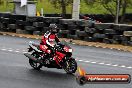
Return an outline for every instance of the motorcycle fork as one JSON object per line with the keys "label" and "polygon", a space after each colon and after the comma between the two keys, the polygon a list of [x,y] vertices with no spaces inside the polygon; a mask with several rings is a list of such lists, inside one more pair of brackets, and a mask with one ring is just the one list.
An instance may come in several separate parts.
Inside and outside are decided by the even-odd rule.
{"label": "motorcycle fork", "polygon": [[33,50],[30,46],[28,49],[28,52],[31,52]]}

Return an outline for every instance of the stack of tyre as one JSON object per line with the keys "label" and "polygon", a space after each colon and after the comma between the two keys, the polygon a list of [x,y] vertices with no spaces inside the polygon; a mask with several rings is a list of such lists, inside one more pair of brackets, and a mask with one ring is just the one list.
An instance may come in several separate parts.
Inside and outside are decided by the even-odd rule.
{"label": "stack of tyre", "polygon": [[48,29],[48,25],[49,27],[50,23],[54,23],[58,24],[59,20],[59,18],[53,18],[49,17],[51,18],[44,17],[46,18],[40,17],[27,17],[26,21],[28,24],[29,25],[25,25],[25,29],[28,33],[29,34],[37,35],[41,35],[47,31]]}
{"label": "stack of tyre", "polygon": [[12,23],[11,22],[10,18],[11,14],[9,13],[0,13],[0,30],[3,31],[9,31],[8,26],[8,24]]}
{"label": "stack of tyre", "polygon": [[18,15],[7,13],[0,13],[0,31],[12,32],[17,33],[26,34],[41,35],[47,31],[48,29],[48,25],[49,27],[50,23],[54,23],[59,24],[59,19],[61,19],[61,17],[38,17],[36,16],[32,17],[28,17],[24,15]]}
{"label": "stack of tyre", "polygon": [[75,39],[81,39],[82,40],[89,36],[86,30],[88,28],[93,28],[94,26],[94,22],[90,20],[78,20],[66,19],[62,19],[59,21],[60,29],[61,29],[59,34],[61,38],[62,37],[63,37]]}
{"label": "stack of tyre", "polygon": [[76,33],[77,25],[75,24],[75,20],[65,19],[60,19],[59,22],[60,28],[59,37],[70,38],[76,39]]}
{"label": "stack of tyre", "polygon": [[95,23],[95,29],[99,30],[103,30],[102,31],[101,35],[100,33],[98,37],[97,35],[96,38],[102,38],[103,41],[102,42],[110,44],[119,44],[128,45],[132,45],[132,39],[131,41],[132,35],[132,26],[124,24],[120,24],[106,23]]}
{"label": "stack of tyre", "polygon": [[25,25],[24,29],[28,32],[28,34],[38,35],[42,35],[41,34],[43,30],[43,28],[45,24],[44,25],[43,18],[41,17],[27,17],[26,21],[28,24],[29,25]]}
{"label": "stack of tyre", "polygon": [[81,21],[77,21],[76,23],[78,27],[77,32],[76,30],[76,34],[78,38],[79,39],[84,40],[88,40],[89,42],[89,38],[90,40],[93,35],[93,31],[92,33],[93,30],[90,30],[94,28],[94,22],[90,20],[79,20]]}

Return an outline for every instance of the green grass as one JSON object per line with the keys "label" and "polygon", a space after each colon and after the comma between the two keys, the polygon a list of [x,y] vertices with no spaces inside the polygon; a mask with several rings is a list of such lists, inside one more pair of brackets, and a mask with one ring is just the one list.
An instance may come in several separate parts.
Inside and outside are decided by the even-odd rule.
{"label": "green grass", "polygon": [[[8,3],[4,0],[4,2],[1,6],[0,4],[0,12],[6,12],[13,11],[13,6],[15,5]],[[9,1],[10,1],[11,0],[9,0]]]}
{"label": "green grass", "polygon": [[[108,14],[108,13],[101,5],[97,4],[93,5],[94,6],[90,6],[86,5],[83,1],[81,2],[80,13],[81,13],[85,14],[83,13],[91,14]],[[37,5],[37,11],[40,11],[42,7],[44,10],[44,12],[45,14],[50,13],[48,14],[53,13],[61,13],[61,9],[59,8],[57,9],[53,7],[53,4],[52,6],[48,0],[44,0],[42,3],[38,2]],[[0,5],[0,12],[13,11],[13,7],[14,5],[10,3],[11,4],[6,5],[6,3],[4,0],[4,5]],[[72,7],[70,4],[67,8],[67,13],[71,13],[72,11]],[[132,8],[128,8],[127,11],[127,13],[132,13]]]}

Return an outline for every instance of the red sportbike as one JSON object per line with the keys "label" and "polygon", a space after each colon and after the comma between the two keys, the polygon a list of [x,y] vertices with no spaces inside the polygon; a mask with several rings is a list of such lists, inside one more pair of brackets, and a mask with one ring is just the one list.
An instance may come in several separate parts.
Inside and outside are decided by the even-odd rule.
{"label": "red sportbike", "polygon": [[25,53],[24,55],[29,58],[29,63],[31,66],[32,67],[35,69],[39,70],[43,66],[50,68],[54,68],[63,69],[67,72],[65,73],[71,74],[76,72],[77,68],[77,63],[73,57],[72,56],[72,51],[73,51],[71,47],[65,42],[64,41],[60,43],[55,45],[54,52],[55,53],[51,55],[54,55],[52,56],[40,50],[39,45],[32,43],[34,42],[29,42],[29,44],[28,53]]}

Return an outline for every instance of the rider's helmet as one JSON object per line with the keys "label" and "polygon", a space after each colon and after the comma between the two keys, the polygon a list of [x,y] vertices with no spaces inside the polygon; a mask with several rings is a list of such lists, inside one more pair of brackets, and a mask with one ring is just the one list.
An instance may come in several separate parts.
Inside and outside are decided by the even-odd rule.
{"label": "rider's helmet", "polygon": [[52,34],[53,33],[58,33],[59,31],[59,29],[56,24],[50,24],[49,28]]}

